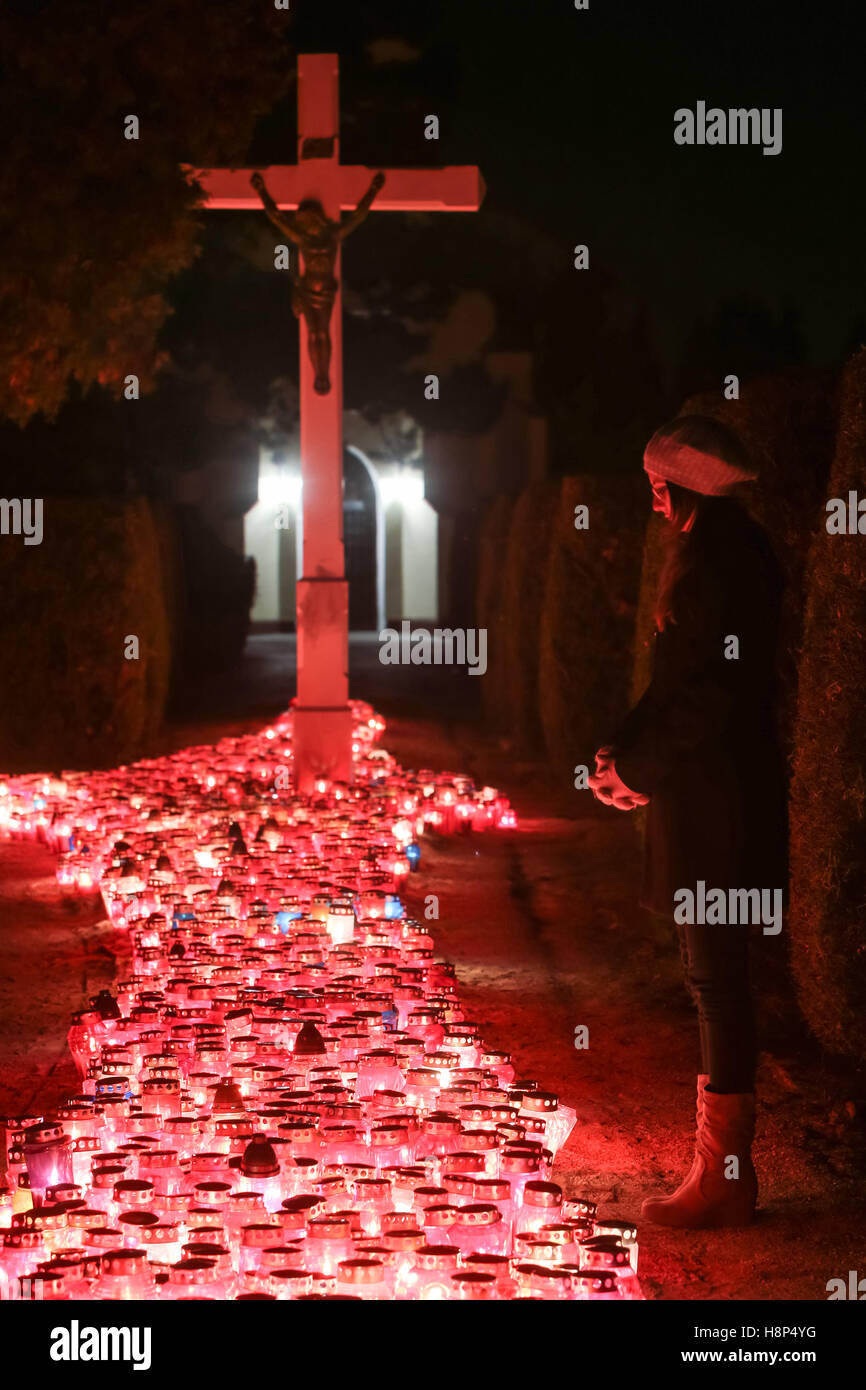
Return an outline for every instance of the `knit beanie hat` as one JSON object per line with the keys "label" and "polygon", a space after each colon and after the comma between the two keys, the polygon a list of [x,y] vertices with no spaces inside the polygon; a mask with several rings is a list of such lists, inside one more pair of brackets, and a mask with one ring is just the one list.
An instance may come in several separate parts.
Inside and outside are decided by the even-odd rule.
{"label": "knit beanie hat", "polygon": [[755,480],[757,474],[746,448],[731,428],[712,418],[694,415],[678,417],[655,432],[646,447],[644,455],[644,469],[695,492],[707,495],[726,495],[740,482]]}

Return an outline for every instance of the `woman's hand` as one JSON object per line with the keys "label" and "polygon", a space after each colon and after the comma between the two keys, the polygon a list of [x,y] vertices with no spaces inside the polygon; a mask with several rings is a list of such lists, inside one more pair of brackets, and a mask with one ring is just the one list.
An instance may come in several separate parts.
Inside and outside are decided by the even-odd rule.
{"label": "woman's hand", "polygon": [[648,804],[649,798],[628,788],[617,773],[614,760],[614,750],[609,747],[603,747],[595,754],[596,770],[588,779],[588,784],[596,798],[603,803],[624,811],[629,811],[640,805]]}

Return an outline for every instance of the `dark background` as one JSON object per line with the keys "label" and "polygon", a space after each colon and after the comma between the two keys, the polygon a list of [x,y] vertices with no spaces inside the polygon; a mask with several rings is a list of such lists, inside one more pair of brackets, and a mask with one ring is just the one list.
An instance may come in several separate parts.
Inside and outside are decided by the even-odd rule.
{"label": "dark background", "polygon": [[[359,62],[368,37],[392,30],[424,50],[417,73],[429,110],[442,118],[436,161],[480,163],[490,190],[484,212],[516,215],[568,246],[580,240],[646,304],[667,374],[681,368],[685,345],[696,319],[728,296],[753,296],[779,317],[788,313],[799,328],[808,360],[830,360],[847,347],[864,304],[862,261],[864,130],[861,110],[863,19],[852,4],[728,3],[724,5],[593,1],[589,12],[576,12],[570,0],[401,3],[298,7],[294,32],[300,50],[335,48],[341,52],[344,108],[343,158],[368,162],[394,139]],[[679,147],[673,142],[673,112],[702,98],[708,105],[783,108],[783,150],[773,158],[755,147]]]}
{"label": "dark background", "polygon": [[[479,163],[489,190],[480,214],[375,214],[353,237],[344,262],[347,406],[375,415],[401,407],[438,429],[484,430],[502,404],[479,361],[459,364],[431,413],[421,400],[420,373],[406,370],[463,290],[482,290],[496,306],[496,330],[487,347],[532,351],[537,405],[549,417],[551,471],[638,468],[641,442],[689,393],[783,367],[839,363],[863,338],[866,307],[861,261],[863,214],[862,23],[851,3],[643,3],[597,0],[584,13],[567,0],[298,1],[281,13],[261,0],[116,5],[100,0],[11,0],[0,18],[0,121],[8,150],[0,178],[0,315],[9,328],[0,351],[0,409],[17,427],[0,431],[6,462],[43,488],[112,489],[130,475],[151,491],[157,474],[204,463],[232,430],[279,432],[296,414],[297,343],[285,274],[275,283],[272,230],[261,213],[196,212],[179,163],[264,165],[295,161],[296,54],[337,50],[341,64],[342,159],[372,166]],[[674,110],[697,103],[783,109],[783,152],[765,157],[760,147],[679,147],[673,142]],[[126,372],[138,370],[149,399],[136,411],[110,409]],[[140,141],[120,138],[123,114],[141,114]],[[590,272],[574,271],[572,247],[590,246]],[[422,138],[427,113],[440,117],[439,142]]]}

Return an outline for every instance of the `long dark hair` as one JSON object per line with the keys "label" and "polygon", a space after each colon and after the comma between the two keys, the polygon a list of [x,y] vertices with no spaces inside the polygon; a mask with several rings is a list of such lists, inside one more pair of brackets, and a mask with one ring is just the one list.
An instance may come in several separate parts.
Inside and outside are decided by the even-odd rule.
{"label": "long dark hair", "polygon": [[659,580],[654,613],[657,630],[661,632],[668,623],[676,621],[673,605],[674,592],[694,564],[695,548],[692,541],[692,534],[694,526],[705,509],[714,499],[669,481],[667,487],[672,506],[672,515],[666,522],[668,530],[663,564]]}

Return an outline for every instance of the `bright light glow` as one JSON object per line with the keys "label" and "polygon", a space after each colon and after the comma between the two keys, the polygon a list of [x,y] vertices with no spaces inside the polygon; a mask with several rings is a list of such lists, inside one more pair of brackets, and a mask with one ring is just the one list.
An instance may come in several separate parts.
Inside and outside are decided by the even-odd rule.
{"label": "bright light glow", "polygon": [[385,475],[380,480],[381,493],[384,506],[395,504],[407,506],[419,503],[424,500],[424,481],[423,470],[405,467]]}
{"label": "bright light glow", "polygon": [[258,501],[264,505],[277,505],[285,503],[296,507],[300,501],[302,489],[302,481],[298,471],[277,471],[260,473],[258,487]]}
{"label": "bright light glow", "polygon": [[[46,789],[44,777],[27,774],[5,779],[0,794],[0,839],[41,838],[58,853],[57,880],[86,892],[98,887],[111,922],[130,931],[131,963],[107,1012],[96,997],[69,1030],[69,1047],[86,1092],[71,1099],[57,1134],[26,1144],[27,1119],[6,1130],[6,1166],[19,1163],[21,1145],[37,1199],[66,1178],[115,1225],[129,1200],[95,1186],[92,1166],[146,1132],[166,1130],[171,1147],[137,1157],[146,1186],[153,1166],[170,1194],[177,1237],[151,1242],[135,1269],[106,1252],[99,1273],[56,1273],[71,1297],[118,1300],[189,1297],[183,1239],[196,1240],[190,1204],[200,1202],[197,1180],[232,1187],[219,1159],[234,1155],[235,1125],[243,1125],[242,1154],[262,1163],[227,1197],[226,1222],[256,1225],[292,1197],[318,1199],[319,1174],[347,1164],[379,1176],[339,1191],[292,1257],[309,1290],[329,1271],[346,1284],[366,1270],[341,1263],[369,1257],[365,1236],[386,1242],[392,1231],[382,1212],[422,1213],[401,1178],[402,1168],[423,1164],[433,1188],[443,1188],[454,1161],[423,1122],[443,1109],[458,1134],[460,1095],[487,1095],[538,1139],[537,1178],[549,1176],[539,1150],[557,1152],[576,1123],[575,1111],[542,1094],[533,1102],[531,1080],[512,1098],[504,1088],[514,1079],[514,1067],[498,1053],[484,1069],[478,1026],[462,1014],[450,969],[434,955],[435,941],[408,912],[399,891],[420,851],[412,839],[428,820],[452,828],[460,815],[471,832],[514,823],[508,800],[491,787],[483,795],[466,779],[419,781],[374,744],[384,725],[365,705],[351,702],[355,764],[350,788],[319,776],[313,797],[295,795],[276,808],[264,783],[293,756],[290,713],[262,730],[111,772],[75,773]],[[382,1261],[363,1297],[436,1300],[520,1296],[553,1286],[548,1272],[534,1261],[500,1287],[461,1278],[473,1253],[518,1253],[516,1219],[523,1180],[512,1172],[512,1194],[495,1200],[502,1221],[459,1231],[460,1264],[431,1270],[407,1248],[394,1266]],[[272,1272],[261,1249],[230,1240],[218,1268],[203,1261],[195,1296],[230,1299],[269,1288]],[[593,1297],[639,1298],[633,1225],[599,1221],[596,1230],[615,1241],[616,1267],[598,1269]],[[302,1106],[294,1122],[283,1125],[286,1080],[298,1100],[332,1079],[344,1090],[352,1119],[341,1125]],[[0,1247],[0,1296],[11,1278],[51,1266],[43,1248]],[[508,1126],[484,1143],[484,1171],[495,1178],[507,1146]],[[6,1201],[0,1188],[0,1227],[33,1201],[23,1188]],[[200,1046],[175,1054],[176,1030],[188,1035],[202,1026]],[[586,1298],[580,1281],[567,1275],[556,1296]],[[164,1199],[153,1189],[140,1200],[159,1213]],[[312,1018],[306,1046],[299,1046],[302,1020]],[[394,1124],[397,1108],[418,1121]],[[575,1198],[565,1216],[590,1208]],[[218,1005],[222,1026],[208,1023]],[[455,1136],[444,1148],[465,1148]]]}

